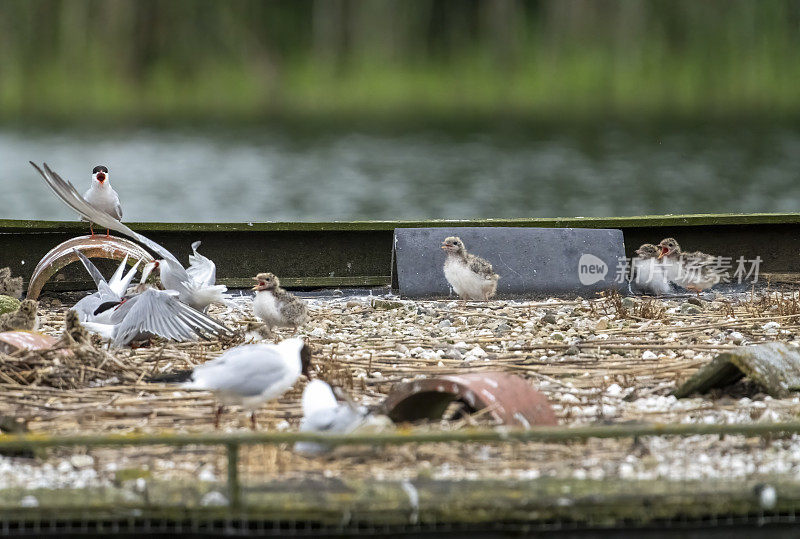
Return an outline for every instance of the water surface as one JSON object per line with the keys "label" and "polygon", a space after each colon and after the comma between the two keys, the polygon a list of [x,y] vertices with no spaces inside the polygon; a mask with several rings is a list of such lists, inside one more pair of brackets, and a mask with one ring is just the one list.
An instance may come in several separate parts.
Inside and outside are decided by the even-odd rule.
{"label": "water surface", "polygon": [[103,130],[0,129],[0,180],[3,186],[2,218],[73,219],[73,214],[54,197],[27,162],[46,161],[82,191],[88,186],[93,165],[108,164],[113,184],[122,198],[125,221],[206,221],[323,220],[591,216],[723,212],[791,212],[800,209],[800,129],[727,127],[723,126],[664,130],[613,127],[563,130],[420,131],[397,134],[352,131],[292,132],[275,128],[238,130],[144,130],[110,132]]}

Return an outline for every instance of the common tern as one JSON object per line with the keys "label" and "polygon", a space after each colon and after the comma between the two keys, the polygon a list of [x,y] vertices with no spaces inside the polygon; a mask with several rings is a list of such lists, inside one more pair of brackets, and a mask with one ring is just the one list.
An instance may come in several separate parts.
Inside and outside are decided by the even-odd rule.
{"label": "common tern", "polygon": [[84,315],[84,325],[87,329],[112,342],[113,346],[125,346],[134,341],[144,340],[156,336],[180,342],[215,336],[229,336],[233,333],[223,325],[206,315],[179,301],[175,291],[161,291],[143,285],[131,294],[127,292],[139,262],[125,275],[126,257],[114,273],[110,282],[106,282],[99,270],[82,252],[75,250],[77,255],[98,286],[98,291],[78,302],[72,309]]}
{"label": "common tern", "polygon": [[253,302],[253,313],[264,322],[269,332],[274,327],[289,327],[296,328],[306,323],[308,319],[306,305],[304,301],[290,293],[281,287],[278,277],[271,273],[260,273],[254,279],[257,283],[253,288],[255,295]]}
{"label": "common tern", "polygon": [[156,336],[175,341],[182,342],[224,336],[229,336],[233,334],[228,328],[205,314],[179,301],[177,292],[170,290],[160,290],[149,288],[133,296],[124,298],[118,303],[103,303],[95,312],[96,317],[107,314],[106,323],[85,322],[84,327],[110,341],[114,347],[120,347]]}
{"label": "common tern", "polygon": [[[312,380],[306,386],[303,392],[302,401],[303,416],[299,428],[299,432],[315,432],[343,434],[352,432],[362,425],[369,414],[367,409],[350,401],[338,402],[331,387],[325,382],[321,380]],[[297,442],[294,447],[295,451],[306,454],[315,455],[327,451],[329,447],[322,444],[311,442]]]}
{"label": "common tern", "polygon": [[239,405],[250,411],[251,427],[256,428],[255,412],[263,403],[279,397],[294,385],[302,373],[308,378],[311,361],[311,351],[301,338],[290,338],[275,344],[262,343],[243,345],[229,349],[217,358],[200,365],[191,370],[153,378],[150,381],[183,382],[182,387],[186,389],[212,391],[221,404],[217,409],[214,426],[218,428],[224,405]]}
{"label": "common tern", "polygon": [[[94,207],[106,213],[117,220],[122,220],[122,210],[119,198],[117,193],[112,187],[108,168],[102,164],[94,167],[92,174],[91,186],[83,195],[85,200]],[[90,227],[91,235],[94,236],[93,225],[90,220]],[[105,236],[109,237],[109,231],[107,228]],[[87,220],[84,216],[83,220]]]}
{"label": "common tern", "polygon": [[10,312],[0,315],[0,331],[21,330],[34,331],[38,329],[39,321],[37,313],[38,306],[38,302],[30,299],[24,299],[21,303],[19,307],[16,311]]}
{"label": "common tern", "polygon": [[670,281],[682,287],[699,293],[704,290],[712,287],[720,282],[722,275],[717,271],[719,258],[702,252],[683,252],[675,238],[666,238],[659,243],[660,252],[657,259],[662,260],[666,268],[667,276]]}
{"label": "common tern", "polygon": [[190,264],[185,270],[181,264],[178,269],[167,259],[157,260],[146,265],[143,269],[143,282],[155,270],[159,271],[162,285],[165,289],[179,291],[181,301],[201,311],[205,311],[211,303],[226,304],[223,294],[228,290],[224,285],[215,285],[216,269],[214,262],[197,252],[201,242],[197,241],[192,244],[193,254],[189,256]]}
{"label": "common tern", "polygon": [[489,300],[495,293],[500,276],[494,273],[491,263],[475,255],[468,253],[462,240],[457,237],[451,236],[442,241],[441,248],[446,251],[447,255],[444,265],[444,275],[450,285],[460,298],[470,300]]}
{"label": "common tern", "polygon": [[44,163],[43,170],[34,163],[30,162],[58,197],[80,215],[84,218],[103,227],[123,234],[137,241],[162,257],[157,264],[148,265],[143,271],[150,272],[157,267],[160,271],[161,279],[164,286],[177,292],[181,301],[203,312],[213,302],[225,303],[222,294],[228,289],[221,285],[210,285],[200,277],[208,274],[208,264],[200,261],[200,267],[193,278],[173,254],[157,243],[134,231],[112,216],[98,209],[86,201],[69,181],[65,180]]}
{"label": "common tern", "polygon": [[125,274],[128,257],[127,255],[117,268],[109,281],[106,280],[94,264],[80,251],[75,250],[75,252],[94,281],[98,289],[96,292],[79,300],[71,309],[77,313],[81,321],[99,322],[94,312],[103,304],[110,302],[121,302],[137,271],[141,261],[137,261],[135,265]]}
{"label": "common tern", "polygon": [[640,290],[658,295],[663,295],[672,293],[672,286],[667,275],[667,266],[658,259],[659,250],[654,244],[643,244],[636,252],[637,256],[632,259],[632,263],[633,281]]}

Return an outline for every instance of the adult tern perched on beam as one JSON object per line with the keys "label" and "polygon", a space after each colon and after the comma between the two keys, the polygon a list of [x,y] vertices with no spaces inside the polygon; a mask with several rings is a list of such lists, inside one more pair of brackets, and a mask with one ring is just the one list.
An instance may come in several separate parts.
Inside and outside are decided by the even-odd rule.
{"label": "adult tern perched on beam", "polygon": [[98,292],[81,300],[73,309],[85,316],[84,326],[90,331],[97,333],[118,347],[127,345],[134,341],[143,340],[156,336],[180,342],[215,336],[229,336],[233,333],[222,324],[178,300],[174,291],[162,291],[150,288],[134,295],[125,295],[131,280],[137,269],[139,263],[123,277],[126,257],[108,284],[97,268],[83,253],[76,252],[89,273],[98,284]]}
{"label": "adult tern perched on beam", "polygon": [[[92,173],[92,182],[90,188],[84,193],[84,199],[89,203],[98,209],[103,211],[116,219],[121,221],[122,217],[122,209],[118,195],[111,185],[109,171],[107,167],[103,165],[94,166]],[[93,224],[90,220],[90,227],[91,235],[94,236]],[[109,231],[107,228],[105,236],[109,237]]]}
{"label": "adult tern perched on beam", "polygon": [[110,215],[98,209],[81,196],[72,183],[62,178],[45,163],[43,165],[44,171],[34,163],[29,163],[37,170],[56,195],[82,217],[103,227],[123,234],[137,241],[163,258],[144,271],[148,273],[157,267],[160,271],[161,279],[165,287],[177,292],[179,300],[203,312],[212,303],[225,303],[223,293],[228,289],[222,285],[209,284],[208,275],[215,276],[215,268],[210,260],[195,253],[194,258],[197,262],[192,264],[195,268],[188,272],[176,257],[161,245],[134,231]]}

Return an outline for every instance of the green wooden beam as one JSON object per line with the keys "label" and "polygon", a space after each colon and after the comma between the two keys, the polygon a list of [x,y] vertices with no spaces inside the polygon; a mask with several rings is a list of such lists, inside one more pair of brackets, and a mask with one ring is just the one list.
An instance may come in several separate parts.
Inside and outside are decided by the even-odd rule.
{"label": "green wooden beam", "polygon": [[[134,229],[162,244],[182,260],[188,260],[191,242],[199,240],[203,241],[202,252],[216,262],[219,281],[232,288],[249,287],[252,276],[265,271],[276,273],[287,286],[304,288],[386,286],[392,273],[392,233],[395,228],[474,226],[619,228],[624,232],[627,257],[642,243],[656,243],[665,237],[673,236],[687,249],[751,260],[758,256],[762,259],[761,271],[772,273],[800,273],[800,213],[780,214],[765,213],[644,216],[607,218],[552,218],[406,221],[300,222],[206,223],[127,223]],[[40,221],[0,220],[0,267],[9,266],[15,274],[27,279],[39,259],[54,246],[70,238],[86,233],[86,225],[77,221]],[[92,288],[92,283],[80,265],[74,264],[64,269],[47,290],[86,290]],[[111,272],[113,266],[108,265],[104,269]]]}
{"label": "green wooden beam", "polygon": [[792,434],[800,434],[800,422],[780,423],[726,424],[670,424],[614,425],[571,427],[534,427],[530,429],[508,429],[486,430],[468,429],[456,431],[415,432],[402,430],[375,434],[331,434],[288,432],[250,432],[198,434],[137,434],[49,436],[44,434],[0,435],[0,450],[83,446],[87,447],[167,445],[171,446],[200,445],[214,445],[291,444],[301,441],[323,443],[333,445],[401,445],[413,443],[462,443],[555,442],[578,441],[594,438],[611,438],[615,439],[654,436],[728,435],[765,436]]}

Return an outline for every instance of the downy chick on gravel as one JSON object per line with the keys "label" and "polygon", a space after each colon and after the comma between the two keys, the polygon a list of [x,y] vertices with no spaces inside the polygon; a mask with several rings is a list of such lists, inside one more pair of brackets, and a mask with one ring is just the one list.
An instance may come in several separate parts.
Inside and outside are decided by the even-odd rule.
{"label": "downy chick on gravel", "polygon": [[462,240],[454,236],[446,238],[440,246],[447,254],[443,269],[447,281],[460,298],[468,300],[489,300],[495,293],[500,276],[494,273],[491,263],[475,255],[468,253]]}
{"label": "downy chick on gravel", "polygon": [[33,300],[26,299],[21,302],[20,306],[16,311],[0,315],[0,331],[23,330],[34,331],[38,329],[39,321],[37,314],[38,302]]}
{"label": "downy chick on gravel", "polygon": [[667,275],[667,266],[658,259],[659,250],[654,244],[643,244],[636,252],[637,256],[632,259],[633,281],[641,291],[659,295],[671,294],[673,290]]}
{"label": "downy chick on gravel", "polygon": [[253,303],[253,310],[255,315],[264,322],[265,326],[270,333],[274,327],[290,327],[296,329],[305,324],[308,320],[307,308],[305,302],[279,286],[280,282],[277,276],[271,273],[260,273],[253,279],[258,283],[253,288],[256,294]]}

